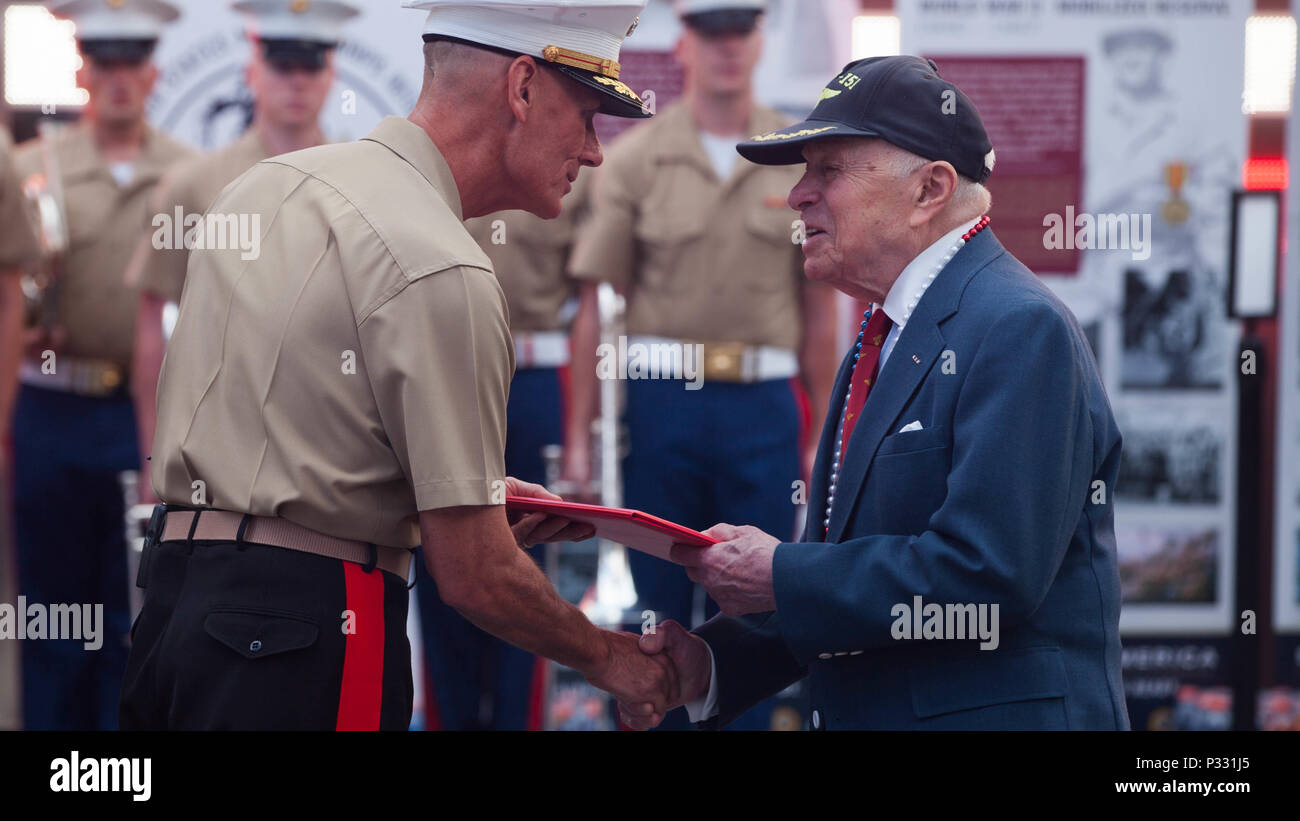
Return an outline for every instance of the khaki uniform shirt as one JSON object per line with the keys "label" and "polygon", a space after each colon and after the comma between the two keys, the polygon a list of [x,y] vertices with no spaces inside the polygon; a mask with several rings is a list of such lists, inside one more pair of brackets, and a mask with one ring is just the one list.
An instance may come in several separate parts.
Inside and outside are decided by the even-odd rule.
{"label": "khaki uniform shirt", "polygon": [[7,132],[0,129],[0,271],[22,267],[36,261],[40,255],[39,241],[32,225],[25,196],[22,191],[19,178],[13,164],[11,140]]}
{"label": "khaki uniform shirt", "polygon": [[[126,185],[119,185],[95,144],[89,124],[77,124],[59,134],[54,152],[60,167],[69,235],[69,247],[59,271],[57,317],[67,336],[63,350],[69,356],[107,360],[127,371],[131,363],[138,295],[135,288],[124,283],[125,271],[140,237],[140,226],[150,224],[153,191],[166,170],[176,162],[194,155],[190,149],[151,127],[146,127],[145,143],[134,164],[134,176]],[[18,147],[15,163],[22,178],[45,172],[38,139]]]}
{"label": "khaki uniform shirt", "polygon": [[584,167],[569,194],[564,197],[562,214],[554,220],[545,220],[523,211],[507,211],[467,220],[465,226],[490,258],[507,299],[511,331],[533,332],[566,330],[561,308],[574,293],[577,285],[566,273],[577,226],[587,213],[591,183],[595,170]]}
{"label": "khaki uniform shirt", "polygon": [[399,548],[419,544],[418,510],[503,503],[507,395],[514,364],[504,297],[487,257],[462,226],[460,197],[450,169],[425,131],[405,119],[389,117],[364,140],[310,149],[264,160],[224,191],[211,210],[259,217],[263,236],[258,258],[244,261],[239,250],[193,250],[176,328],[161,369],[152,477],[154,489],[165,502],[281,517],[332,536]]}
{"label": "khaki uniform shirt", "polygon": [[[597,176],[592,216],[580,229],[571,270],[577,278],[609,281],[627,290],[627,332],[698,341],[730,341],[798,349],[801,338],[802,249],[792,241],[797,213],[786,205],[787,196],[802,174],[801,166],[758,166],[739,157],[729,179],[719,181],[688,108],[677,101],[648,122],[627,132],[611,146]],[[773,110],[755,106],[746,133],[757,134],[783,127],[789,122]]]}
{"label": "khaki uniform shirt", "polygon": [[[158,187],[155,198],[155,213],[171,215],[174,221],[177,207],[185,215],[204,214],[226,186],[258,162],[270,156],[255,129],[250,129],[244,136],[219,151],[181,163],[169,172]],[[150,249],[140,273],[139,287],[172,302],[179,302],[190,252],[183,247],[175,248]]]}

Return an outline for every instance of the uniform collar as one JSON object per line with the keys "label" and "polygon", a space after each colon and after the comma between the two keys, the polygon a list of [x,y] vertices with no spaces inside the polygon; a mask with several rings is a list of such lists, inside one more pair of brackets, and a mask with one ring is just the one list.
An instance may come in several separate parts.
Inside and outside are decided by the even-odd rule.
{"label": "uniform collar", "polygon": [[445,200],[458,219],[463,219],[461,197],[451,170],[435,144],[424,129],[407,119],[396,116],[388,116],[365,139],[383,145],[420,172]]}
{"label": "uniform collar", "polygon": [[[108,179],[113,179],[107,163],[95,142],[92,129],[89,123],[78,123],[64,130],[58,140],[60,172],[65,182],[93,175],[101,175]],[[185,156],[182,149],[147,123],[144,128],[144,141],[135,163],[135,172],[133,180],[126,188],[150,184],[156,181],[171,164]]]}
{"label": "uniform collar", "polygon": [[945,254],[969,228],[965,222],[941,237],[921,252],[905,267],[889,290],[882,307],[889,319],[901,330],[904,324],[903,319],[907,314],[907,306],[912,299],[919,301],[932,282],[927,283],[930,274],[935,271]]}
{"label": "uniform collar", "polygon": [[[658,116],[664,131],[656,156],[663,162],[687,162],[695,165],[702,171],[714,176],[715,170],[702,143],[701,132],[685,100],[677,100]],[[737,136],[737,142],[747,139],[749,135],[763,133],[782,127],[787,124],[778,113],[755,104],[751,109],[744,133]],[[758,167],[743,159],[736,166],[731,177],[738,177]]]}

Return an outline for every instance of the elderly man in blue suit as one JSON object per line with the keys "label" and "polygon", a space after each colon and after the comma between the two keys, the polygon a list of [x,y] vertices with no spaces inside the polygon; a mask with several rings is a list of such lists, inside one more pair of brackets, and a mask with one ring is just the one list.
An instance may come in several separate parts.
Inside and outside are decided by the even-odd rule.
{"label": "elderly man in blue suit", "polygon": [[[974,105],[926,59],[887,56],[852,63],[828,85],[809,120],[738,145],[741,154],[758,163],[808,165],[788,199],[805,223],[805,274],[873,305],[840,369],[814,472],[804,542],[786,543],[753,527],[719,524],[707,531],[721,543],[705,549],[676,547],[673,554],[719,603],[723,613],[691,633],[670,622],[641,638],[644,653],[668,653],[678,670],[691,719],[718,727],[798,679],[809,679],[813,729],[1128,729],[1120,672],[1119,593],[1112,501],[1122,441],[1088,345],[1072,313],[987,228],[990,197],[981,184],[993,170],[995,155]],[[623,720],[640,728],[654,721],[623,712]]]}

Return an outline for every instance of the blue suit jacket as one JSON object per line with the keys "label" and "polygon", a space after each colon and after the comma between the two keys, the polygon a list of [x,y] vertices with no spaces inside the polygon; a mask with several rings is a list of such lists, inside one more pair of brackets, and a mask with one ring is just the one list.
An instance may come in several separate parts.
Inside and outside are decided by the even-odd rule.
{"label": "blue suit jacket", "polygon": [[[829,729],[1128,729],[1120,670],[1119,591],[1112,499],[1122,442],[1089,346],[1072,313],[986,229],[958,252],[921,299],[876,381],[844,456],[828,533],[822,538],[828,471],[851,358],[842,363],[821,439],[810,491],[806,542],[779,544],[773,561],[776,611],[737,619],[719,616],[696,630],[714,650],[720,713],[707,726],[724,725],[758,701],[807,676],[816,724]],[[981,650],[978,640],[895,638],[900,604],[914,605],[918,595],[924,604],[999,605],[997,649]],[[923,430],[900,433],[899,428],[920,420]]]}

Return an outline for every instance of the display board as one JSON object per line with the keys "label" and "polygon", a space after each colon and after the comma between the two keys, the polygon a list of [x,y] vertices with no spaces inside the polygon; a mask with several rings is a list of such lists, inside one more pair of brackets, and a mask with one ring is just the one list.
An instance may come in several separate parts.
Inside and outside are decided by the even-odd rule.
{"label": "display board", "polygon": [[1122,592],[1121,630],[1127,635],[1225,635],[1233,628],[1236,392],[1237,325],[1225,317],[1231,194],[1239,183],[1248,125],[1241,111],[1247,0],[1208,3],[1136,0],[1111,3],[898,0],[903,52],[935,58],[941,72],[963,87],[983,114],[998,160],[991,179],[993,229],[1072,308],[1090,337],[1124,440],[1123,460],[1114,497]]}

